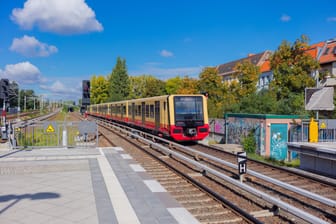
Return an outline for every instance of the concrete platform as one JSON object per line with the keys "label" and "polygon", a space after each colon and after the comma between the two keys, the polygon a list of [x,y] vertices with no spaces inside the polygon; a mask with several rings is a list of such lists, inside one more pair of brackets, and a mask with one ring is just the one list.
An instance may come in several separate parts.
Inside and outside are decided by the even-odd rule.
{"label": "concrete platform", "polygon": [[321,142],[317,143],[297,142],[291,142],[287,144],[289,149],[287,150],[296,152],[300,154],[300,169],[301,169],[324,175],[331,177],[336,177],[336,142]]}
{"label": "concrete platform", "polygon": [[196,219],[171,196],[159,183],[146,173],[144,169],[119,147],[112,148],[70,149],[37,149],[29,151],[23,150],[17,151],[1,148],[0,153],[0,224],[43,223],[60,223],[64,224],[77,223],[103,224],[108,223],[125,223],[129,224],[138,223],[150,224],[199,223]]}

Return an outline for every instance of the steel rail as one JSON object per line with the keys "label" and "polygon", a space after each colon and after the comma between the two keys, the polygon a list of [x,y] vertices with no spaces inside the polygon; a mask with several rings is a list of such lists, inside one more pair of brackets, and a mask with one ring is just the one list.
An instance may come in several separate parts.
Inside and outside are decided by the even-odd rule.
{"label": "steel rail", "polygon": [[[329,224],[329,223],[317,217],[306,212],[278,199],[273,197],[250,186],[232,178],[225,175],[220,172],[200,163],[189,158],[179,153],[173,151],[162,145],[153,142],[145,138],[140,136],[136,133],[129,132],[128,134],[132,137],[136,139],[140,139],[148,143],[151,147],[156,148],[163,151],[170,156],[174,156],[187,162],[201,169],[206,172],[210,173],[248,192],[284,210],[293,215],[311,223]],[[153,135],[150,135],[146,134],[152,137],[163,141],[168,142],[168,141]],[[192,149],[182,146],[190,151],[197,151]],[[126,131],[119,127],[115,127],[121,131]],[[203,154],[205,153],[197,152],[197,154]],[[219,161],[224,161],[219,159],[215,159]]]}
{"label": "steel rail", "polygon": [[[251,175],[264,180],[272,183],[279,186],[291,191],[292,191],[301,195],[320,202],[327,205],[332,207],[336,207],[336,201],[322,196],[309,191],[303,189],[275,179],[249,169],[247,169],[247,173]],[[237,165],[223,160],[218,158],[190,148],[188,147],[182,146],[178,146],[185,150],[195,153],[204,157],[210,159],[219,163],[235,169],[237,168]]]}

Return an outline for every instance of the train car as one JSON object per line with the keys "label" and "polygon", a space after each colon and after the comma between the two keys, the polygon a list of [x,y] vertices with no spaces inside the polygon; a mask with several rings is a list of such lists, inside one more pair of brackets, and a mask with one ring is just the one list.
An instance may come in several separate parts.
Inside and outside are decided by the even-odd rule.
{"label": "train car", "polygon": [[133,127],[142,129],[160,136],[169,137],[177,141],[196,141],[204,139],[208,135],[209,131],[207,104],[207,100],[205,96],[200,94],[194,95],[168,95],[146,98],[122,101],[120,102],[107,103],[107,109],[105,109],[105,104],[93,105],[89,106],[89,113],[92,115],[111,119],[116,121],[121,122]]}
{"label": "train car", "polygon": [[105,116],[108,118],[112,118],[110,119],[120,122],[128,122],[128,101],[124,100],[126,101],[122,101],[114,102],[109,103],[109,116]]}

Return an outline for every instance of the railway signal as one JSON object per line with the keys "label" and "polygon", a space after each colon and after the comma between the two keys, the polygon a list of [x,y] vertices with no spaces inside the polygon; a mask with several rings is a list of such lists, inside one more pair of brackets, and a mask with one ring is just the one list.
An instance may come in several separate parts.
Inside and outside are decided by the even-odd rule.
{"label": "railway signal", "polygon": [[83,90],[82,99],[82,105],[84,112],[86,109],[86,107],[90,105],[90,81],[88,80],[83,80],[82,83],[82,92]]}
{"label": "railway signal", "polygon": [[240,180],[242,183],[242,178],[245,173],[246,175],[247,169],[247,163],[246,165],[247,157],[246,152],[239,152],[237,153],[238,167],[238,171]]}

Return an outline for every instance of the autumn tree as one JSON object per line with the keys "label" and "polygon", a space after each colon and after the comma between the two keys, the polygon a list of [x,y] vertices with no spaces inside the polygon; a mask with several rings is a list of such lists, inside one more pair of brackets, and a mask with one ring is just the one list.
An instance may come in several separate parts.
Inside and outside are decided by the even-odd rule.
{"label": "autumn tree", "polygon": [[292,46],[288,41],[283,41],[282,43],[274,53],[270,60],[274,78],[270,84],[270,91],[273,91],[279,104],[279,113],[300,113],[304,112],[304,93],[306,87],[312,87],[316,84],[311,74],[311,72],[319,67],[318,62],[310,55],[305,52],[309,48],[307,36],[301,36],[301,38],[296,40]]}
{"label": "autumn tree", "polygon": [[308,43],[308,39],[304,36],[302,36],[301,39],[297,39],[292,46],[287,41],[283,41],[282,43],[274,53],[271,58],[271,68],[273,72],[274,79],[271,83],[272,88],[277,91],[278,98],[286,97],[290,92],[297,93],[302,93],[306,87],[312,87],[315,83],[313,77],[311,76],[311,72],[319,67],[318,62],[310,55],[305,52],[309,47]]}
{"label": "autumn tree", "polygon": [[112,101],[126,100],[129,95],[129,93],[130,87],[129,78],[126,66],[126,60],[119,57],[118,56],[116,64],[112,71],[112,73],[108,76],[109,86],[110,87],[109,92],[109,99]]}
{"label": "autumn tree", "polygon": [[207,92],[209,97],[208,100],[208,104],[209,116],[212,117],[223,118],[224,108],[224,98],[225,90],[223,82],[222,84],[222,80],[221,76],[219,76],[217,71],[215,67],[207,67],[202,70],[202,71],[199,76],[198,86],[199,92]]}
{"label": "autumn tree", "polygon": [[181,79],[181,82],[178,89],[176,91],[177,94],[194,94],[199,93],[197,86],[198,86],[198,81],[197,79],[186,76]]}
{"label": "autumn tree", "polygon": [[90,83],[91,83],[90,94],[90,98],[91,104],[97,104],[107,102],[109,95],[109,83],[107,79],[103,76],[95,76],[95,75],[91,78]]}
{"label": "autumn tree", "polygon": [[260,72],[261,74],[259,67],[247,60],[237,64],[235,68],[236,72],[235,71],[234,77],[238,79],[239,89],[238,87],[237,96],[238,98],[244,97],[256,92],[257,88],[257,83],[259,78]]}

